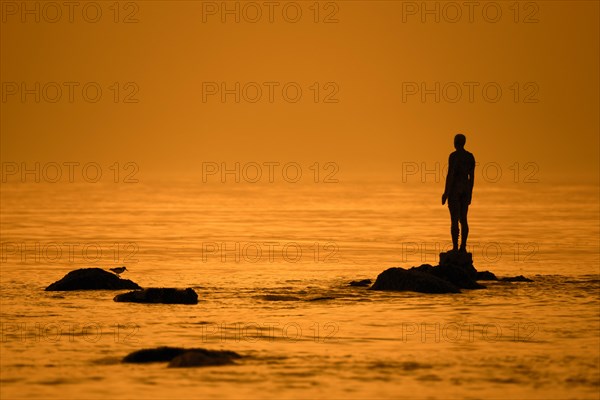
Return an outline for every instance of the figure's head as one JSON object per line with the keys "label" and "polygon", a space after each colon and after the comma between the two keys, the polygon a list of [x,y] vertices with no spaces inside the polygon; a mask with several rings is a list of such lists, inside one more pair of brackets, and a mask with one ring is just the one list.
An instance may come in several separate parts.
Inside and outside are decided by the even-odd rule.
{"label": "figure's head", "polygon": [[464,148],[466,141],[466,137],[462,134],[457,134],[454,139],[454,146],[457,150],[462,149]]}

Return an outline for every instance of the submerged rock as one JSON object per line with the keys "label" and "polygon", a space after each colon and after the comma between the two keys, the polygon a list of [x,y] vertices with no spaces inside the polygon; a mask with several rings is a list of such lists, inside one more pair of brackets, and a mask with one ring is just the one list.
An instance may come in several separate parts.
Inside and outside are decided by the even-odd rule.
{"label": "submerged rock", "polygon": [[475,280],[492,281],[497,281],[498,279],[495,275],[495,274],[489,271],[483,271],[479,272],[478,270],[477,275],[477,279]]}
{"label": "submerged rock", "polygon": [[198,304],[198,295],[193,289],[189,288],[184,289],[170,288],[148,288],[141,290],[137,290],[117,295],[113,300],[116,302],[153,303],[170,304]]}
{"label": "submerged rock", "polygon": [[241,357],[238,354],[230,351],[214,351],[202,349],[191,349],[177,356],[170,361],[168,365],[169,368],[197,367],[208,366],[213,366],[235,364],[234,359]]}
{"label": "submerged rock", "polygon": [[169,367],[190,367],[209,366],[233,364],[235,359],[242,358],[239,354],[232,351],[218,350],[211,350],[200,348],[190,348],[190,349],[175,347],[158,347],[158,348],[138,350],[125,356],[122,361],[124,363],[140,363],[169,362]]}
{"label": "submerged rock", "polygon": [[352,281],[348,284],[351,286],[365,287],[371,285],[372,281],[371,279],[362,279],[364,280],[356,281]]}
{"label": "submerged rock", "polygon": [[511,277],[507,277],[501,278],[502,281],[513,282],[532,282],[534,281],[530,279],[523,276],[524,275],[518,275],[520,276]]}
{"label": "submerged rock", "polygon": [[301,300],[299,297],[286,295],[272,295],[271,294],[267,295],[261,296],[262,299],[268,301],[297,301]]}
{"label": "submerged rock", "polygon": [[135,289],[141,289],[141,287],[132,281],[127,279],[122,279],[112,273],[99,268],[86,268],[75,270],[70,272],[61,279],[48,286],[45,291],[63,291],[86,290],[112,290]]}
{"label": "submerged rock", "polygon": [[322,301],[331,300],[335,300],[335,297],[327,296],[320,296],[322,297],[318,297],[307,299],[307,301]]}

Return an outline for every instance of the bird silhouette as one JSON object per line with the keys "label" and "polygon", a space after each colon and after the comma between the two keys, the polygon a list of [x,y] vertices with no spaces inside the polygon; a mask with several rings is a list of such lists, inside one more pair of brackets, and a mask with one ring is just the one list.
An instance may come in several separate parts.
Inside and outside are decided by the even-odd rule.
{"label": "bird silhouette", "polygon": [[119,275],[125,271],[127,270],[125,266],[121,267],[113,268],[110,268],[110,271],[114,272],[115,274]]}

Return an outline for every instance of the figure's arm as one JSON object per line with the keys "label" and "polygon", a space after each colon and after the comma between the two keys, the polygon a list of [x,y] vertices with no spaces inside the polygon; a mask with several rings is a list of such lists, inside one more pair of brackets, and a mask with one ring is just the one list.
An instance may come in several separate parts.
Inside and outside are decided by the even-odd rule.
{"label": "figure's arm", "polygon": [[454,175],[454,169],[452,153],[449,157],[448,164],[448,170],[445,185],[445,190],[442,196],[442,205],[444,205],[448,197],[450,187],[451,188],[452,187]]}
{"label": "figure's arm", "polygon": [[474,175],[475,164],[475,160],[473,156],[472,159],[472,164],[470,165],[469,174],[469,184],[470,182],[469,191],[469,205],[471,202],[472,195],[474,184],[474,179],[475,173]]}

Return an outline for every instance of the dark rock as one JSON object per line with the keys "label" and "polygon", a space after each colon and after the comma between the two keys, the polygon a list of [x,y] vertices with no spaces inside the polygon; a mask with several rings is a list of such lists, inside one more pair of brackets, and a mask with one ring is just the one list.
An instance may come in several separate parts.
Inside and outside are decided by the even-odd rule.
{"label": "dark rock", "polygon": [[439,253],[439,266],[435,267],[432,271],[436,276],[451,282],[460,288],[469,289],[481,289],[486,287],[476,282],[478,272],[473,265],[472,253],[457,251],[451,251],[447,252]]}
{"label": "dark rock", "polygon": [[85,290],[112,290],[135,289],[140,289],[140,286],[130,280],[120,278],[116,275],[112,273],[99,268],[86,268],[75,270],[70,272],[61,279],[48,286],[45,291],[62,291]]}
{"label": "dark rock", "polygon": [[349,283],[350,286],[354,286],[365,287],[371,285],[372,281],[371,279],[362,279],[364,280],[357,281],[353,281]]}
{"label": "dark rock", "polygon": [[473,270],[473,271],[467,266],[447,264],[436,266],[435,267],[425,264],[418,267],[414,267],[409,270],[417,270],[421,272],[431,274],[441,279],[449,282],[459,288],[470,289],[481,289],[486,287],[476,282],[476,270],[473,274],[474,268],[470,266]]}
{"label": "dark rock", "polygon": [[440,253],[440,264],[436,266],[425,264],[418,267],[413,267],[407,270],[402,268],[390,268],[379,275],[370,290],[379,290],[412,291],[426,293],[458,293],[462,289],[481,289],[486,287],[476,282],[479,277],[495,276],[489,272],[480,275],[473,265],[471,253],[455,251]]}
{"label": "dark rock", "polygon": [[491,281],[497,281],[498,279],[495,275],[495,274],[489,271],[483,271],[479,272],[478,270],[476,280]]}
{"label": "dark rock", "polygon": [[323,296],[321,297],[317,297],[308,299],[307,301],[317,301],[334,300],[335,298],[336,297]]}
{"label": "dark rock", "polygon": [[442,265],[452,264],[453,265],[472,266],[473,264],[472,257],[472,253],[461,251],[451,251],[453,250],[447,252],[443,252],[439,254],[439,264]]}
{"label": "dark rock", "polygon": [[187,350],[183,348],[171,347],[160,347],[156,348],[150,349],[145,349],[139,350],[129,354],[123,358],[122,363],[141,363],[162,362],[166,362],[171,360],[177,356],[185,352]]}
{"label": "dark rock", "polygon": [[238,354],[230,351],[214,351],[202,349],[192,349],[177,356],[170,361],[168,365],[169,368],[197,367],[208,366],[213,366],[234,364],[234,359],[241,357]]}
{"label": "dark rock", "polygon": [[472,257],[472,253],[463,252],[459,251],[450,251],[446,252],[439,253],[439,267],[448,267],[459,268],[472,279],[475,280],[476,279],[477,271],[473,265]]}
{"label": "dark rock", "polygon": [[117,295],[114,299],[115,302],[155,303],[170,304],[198,304],[198,295],[193,289],[189,288],[185,289],[169,288],[148,288],[146,289],[133,291]]}
{"label": "dark rock", "polygon": [[159,347],[157,348],[139,350],[129,354],[121,360],[124,363],[141,363],[164,362],[170,362],[169,367],[180,367],[203,366],[232,364],[234,359],[242,358],[240,355],[232,351],[209,350],[201,348],[192,348],[188,349],[175,347]]}
{"label": "dark rock", "polygon": [[518,275],[520,276],[511,277],[507,277],[501,278],[502,281],[513,282],[532,282],[534,281],[530,279],[523,276],[524,275]]}
{"label": "dark rock", "polygon": [[263,300],[272,301],[297,301],[302,300],[298,297],[285,295],[266,295],[261,297]]}
{"label": "dark rock", "polygon": [[411,291],[425,293],[460,293],[459,288],[450,282],[442,279],[430,273],[414,268],[407,270],[397,267],[384,270],[377,278],[370,290],[407,291]]}

